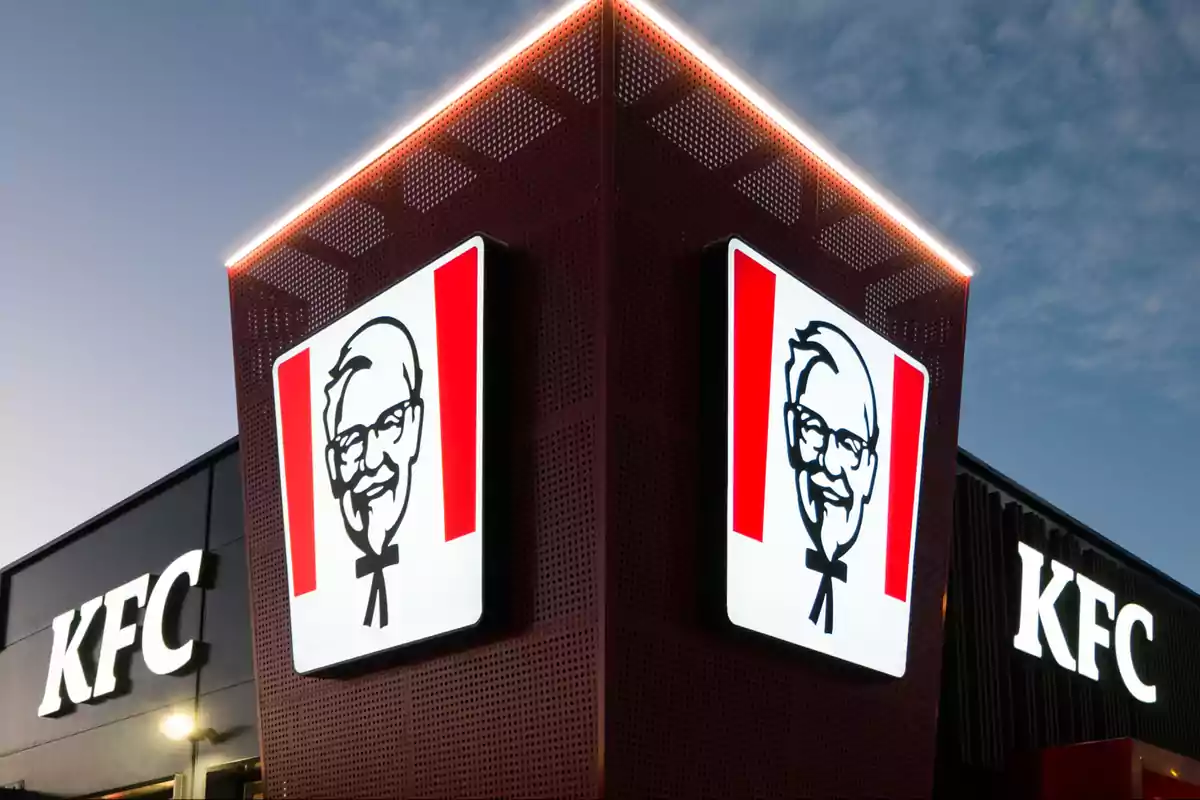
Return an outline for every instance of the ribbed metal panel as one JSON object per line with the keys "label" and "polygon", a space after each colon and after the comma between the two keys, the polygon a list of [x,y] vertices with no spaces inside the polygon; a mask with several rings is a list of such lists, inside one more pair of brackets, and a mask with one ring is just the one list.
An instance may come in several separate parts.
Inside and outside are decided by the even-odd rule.
{"label": "ribbed metal panel", "polygon": [[[947,797],[1003,786],[1001,775],[1017,773],[1041,748],[1129,736],[1192,758],[1200,758],[1200,686],[1195,679],[1200,667],[1200,604],[1196,596],[1032,497],[1014,496],[1013,486],[998,484],[969,466],[958,475],[955,498],[955,537],[948,591],[942,693],[939,721],[939,793]],[[1026,543],[1115,592],[1118,607],[1136,601],[1154,613],[1154,642],[1134,638],[1133,658],[1142,678],[1158,687],[1157,703],[1147,705],[1133,698],[1122,683],[1112,649],[1098,649],[1099,683],[1059,667],[1047,652],[1041,660],[1015,649],[1013,641],[1018,626],[1020,575],[1017,542]],[[1074,587],[1067,587],[1056,606],[1072,653],[1076,654],[1078,597]]]}

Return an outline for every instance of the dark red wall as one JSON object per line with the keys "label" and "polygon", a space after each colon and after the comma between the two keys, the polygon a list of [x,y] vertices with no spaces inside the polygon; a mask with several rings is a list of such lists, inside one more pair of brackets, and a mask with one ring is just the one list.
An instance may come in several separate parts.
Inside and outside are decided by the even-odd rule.
{"label": "dark red wall", "polygon": [[1198,785],[1167,776],[1144,770],[1142,774],[1142,797],[1146,800],[1159,800],[1195,798],[1200,796],[1200,785]]}
{"label": "dark red wall", "polygon": [[1071,747],[1052,748],[1042,752],[1040,762],[1040,792],[1037,796],[1044,800],[1122,800],[1139,796],[1135,786],[1136,772],[1141,767],[1134,762],[1134,742],[1129,739],[1114,739]]}
{"label": "dark red wall", "polygon": [[[612,266],[609,396],[611,467],[607,553],[606,743],[608,785],[620,794],[666,796],[921,796],[931,792],[942,637],[942,598],[949,554],[967,283],[870,208],[852,188],[776,128],[632,10],[617,2],[617,61],[615,130],[616,244]],[[909,663],[904,679],[876,677],[807,651],[779,646],[709,624],[697,600],[724,576],[706,568],[702,556],[714,537],[724,546],[723,514],[717,520],[703,488],[701,466],[724,456],[707,437],[722,420],[701,417],[700,391],[715,353],[697,347],[704,329],[725,324],[721,318],[701,319],[699,274],[704,246],[734,233],[886,336],[929,367],[931,387],[914,578]]]}
{"label": "dark red wall", "polygon": [[[599,787],[601,599],[598,553],[601,536],[599,363],[600,283],[599,7],[589,7],[536,49],[487,82],[230,274],[240,426],[245,467],[256,664],[267,796],[273,797],[594,795]],[[512,257],[502,266],[513,302],[506,326],[486,342],[489,357],[504,357],[510,374],[487,398],[508,405],[508,447],[498,467],[508,474],[513,502],[510,518],[487,534],[507,540],[515,554],[508,629],[441,651],[427,649],[398,666],[350,679],[304,678],[292,670],[271,374],[272,360],[290,346],[478,230],[507,243]]]}
{"label": "dark red wall", "polygon": [[[621,0],[596,0],[549,37],[232,270],[231,290],[264,767],[268,796],[635,795],[912,796],[930,792],[967,284],[866,205],[856,193],[640,22]],[[274,358],[309,334],[478,230],[507,243],[505,323],[486,343],[489,359],[503,358],[507,379],[489,387],[489,403],[504,402],[507,440],[499,455],[509,482],[504,524],[488,528],[512,556],[504,619],[470,638],[416,650],[401,663],[351,679],[303,678],[292,672],[270,367]],[[713,455],[700,446],[700,269],[705,244],[735,233],[852,311],[927,365],[932,379],[914,585],[908,676],[884,680],[723,630],[702,617],[700,598],[714,587],[703,568],[701,464]]]}

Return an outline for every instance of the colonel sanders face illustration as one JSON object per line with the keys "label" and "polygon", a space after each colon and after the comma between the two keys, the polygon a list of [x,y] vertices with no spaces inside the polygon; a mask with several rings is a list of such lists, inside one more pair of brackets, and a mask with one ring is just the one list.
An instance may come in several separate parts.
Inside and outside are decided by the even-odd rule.
{"label": "colonel sanders face illustration", "polygon": [[372,586],[364,625],[370,625],[378,603],[380,628],[388,624],[386,589],[383,577],[384,568],[398,563],[398,548],[392,541],[407,510],[414,466],[420,451],[423,416],[421,393],[422,374],[415,344],[406,326],[391,317],[379,317],[360,327],[343,346],[326,387],[325,429],[327,438],[326,462],[333,494],[337,498],[348,536],[364,555],[357,561],[357,577],[372,576]]}
{"label": "colonel sanders face illustration", "polygon": [[841,330],[825,322],[814,322],[789,341],[790,356],[785,366],[787,399],[784,411],[789,459],[793,469],[800,513],[812,545],[805,564],[823,576],[810,619],[815,623],[825,608],[825,633],[833,632],[832,579],[846,581],[846,566],[841,559],[855,543],[863,518],[864,508],[871,498],[877,469],[876,447],[879,433],[873,384],[865,363],[857,348]]}

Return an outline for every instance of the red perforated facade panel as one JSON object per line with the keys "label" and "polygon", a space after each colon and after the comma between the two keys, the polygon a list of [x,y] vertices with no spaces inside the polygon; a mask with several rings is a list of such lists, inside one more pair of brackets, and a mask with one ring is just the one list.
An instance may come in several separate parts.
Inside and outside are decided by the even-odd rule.
{"label": "red perforated facade panel", "polygon": [[[623,0],[595,0],[232,267],[230,279],[263,758],[268,796],[626,795],[913,796],[931,789],[967,282]],[[505,407],[503,452],[490,455],[505,473],[504,517],[492,530],[505,541],[504,622],[354,677],[300,677],[292,669],[271,373],[277,355],[476,231],[504,242],[504,325],[492,330],[486,347],[506,365],[496,393]],[[731,634],[702,618],[704,504],[699,393],[703,363],[699,279],[706,244],[737,233],[923,362],[931,380],[907,675],[887,680]]]}
{"label": "red perforated facade panel", "polygon": [[[920,796],[931,792],[942,637],[941,603],[948,561],[967,282],[867,203],[855,189],[780,130],[680,46],[624,3],[617,3],[616,253],[611,266],[613,309],[609,411],[614,470],[608,531],[607,727],[608,785],[620,795],[689,796]],[[710,243],[736,233],[927,365],[931,379],[907,673],[902,679],[881,679],[814,655],[740,637],[707,624],[696,600],[716,578],[703,569],[697,532],[710,530],[699,465],[722,456],[707,445],[698,399],[708,357],[695,345],[705,326],[724,323],[698,318],[698,254]]]}
{"label": "red perforated facade panel", "polygon": [[[598,493],[597,325],[600,314],[598,91],[600,9],[590,5],[230,271],[240,425],[243,444],[262,740],[268,796],[589,795],[598,787],[599,644]],[[293,672],[288,629],[288,601],[270,368],[274,358],[310,334],[478,230],[506,243],[507,292],[518,302],[490,349],[514,355],[503,384],[512,387],[509,449],[500,462],[512,486],[511,514],[496,535],[511,539],[513,593],[510,625],[451,650],[353,678],[304,678]]]}

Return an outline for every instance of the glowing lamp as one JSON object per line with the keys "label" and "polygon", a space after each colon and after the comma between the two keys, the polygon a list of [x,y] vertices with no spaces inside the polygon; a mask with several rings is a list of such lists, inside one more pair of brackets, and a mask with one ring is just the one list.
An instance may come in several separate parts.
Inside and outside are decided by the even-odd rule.
{"label": "glowing lamp", "polygon": [[172,713],[164,718],[160,725],[160,732],[167,738],[173,741],[182,741],[189,738],[195,731],[196,727],[194,718],[191,714],[179,713]]}
{"label": "glowing lamp", "polygon": [[168,740],[197,742],[204,739],[215,743],[218,739],[216,732],[211,728],[199,728],[193,715],[188,713],[176,712],[164,717],[160,725],[160,731]]}

